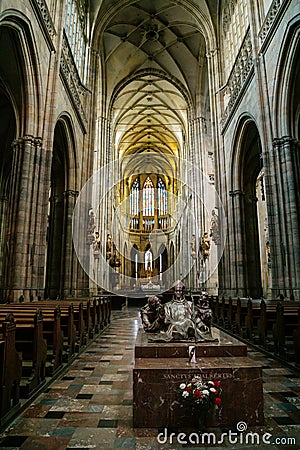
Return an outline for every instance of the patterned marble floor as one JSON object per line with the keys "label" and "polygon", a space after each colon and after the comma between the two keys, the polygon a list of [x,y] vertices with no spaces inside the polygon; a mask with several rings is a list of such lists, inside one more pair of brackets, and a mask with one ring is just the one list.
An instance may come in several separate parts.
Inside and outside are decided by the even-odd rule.
{"label": "patterned marble floor", "polygon": [[[132,429],[132,375],[134,342],[140,323],[137,309],[114,312],[111,326],[92,343],[86,351],[71,365],[66,373],[47,388],[23,414],[14,421],[0,437],[0,449],[7,450],[17,449],[28,450],[114,449],[118,448],[137,449],[150,449],[204,448],[209,447],[228,448],[228,444],[208,445],[204,447],[200,445],[181,444],[169,436],[166,443],[162,434],[159,444],[157,434],[163,430],[151,429]],[[248,429],[259,434],[260,445],[241,442],[241,433],[237,444],[230,443],[231,449],[300,449],[300,374],[295,373],[261,354],[249,349],[249,356],[263,363],[265,426]],[[274,443],[278,438],[276,446],[261,442],[265,432],[273,436],[267,438]],[[223,430],[213,428],[218,440]],[[293,437],[297,443],[290,445],[287,441]]]}

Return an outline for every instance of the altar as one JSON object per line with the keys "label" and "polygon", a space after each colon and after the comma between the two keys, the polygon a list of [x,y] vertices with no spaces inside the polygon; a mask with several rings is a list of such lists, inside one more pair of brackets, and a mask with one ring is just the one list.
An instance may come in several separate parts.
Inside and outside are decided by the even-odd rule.
{"label": "altar", "polygon": [[148,293],[157,293],[161,291],[161,289],[163,289],[158,282],[155,283],[150,281],[149,282],[140,284],[140,288],[143,292]]}

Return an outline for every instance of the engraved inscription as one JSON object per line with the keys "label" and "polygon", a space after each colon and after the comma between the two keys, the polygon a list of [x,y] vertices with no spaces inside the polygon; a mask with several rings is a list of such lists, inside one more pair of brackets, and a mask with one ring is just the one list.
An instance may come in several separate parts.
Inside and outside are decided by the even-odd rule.
{"label": "engraved inscription", "polygon": [[[201,374],[202,379],[206,380],[207,379],[212,379],[216,380],[225,379],[230,379],[234,378],[234,374],[230,371],[231,372],[220,372],[211,370],[211,371],[206,372]],[[168,381],[172,380],[177,381],[186,380],[188,376],[190,380],[190,378],[195,376],[199,376],[200,375],[199,371],[194,373],[190,374],[177,373],[179,374],[163,374],[162,377],[163,380],[168,380]]]}

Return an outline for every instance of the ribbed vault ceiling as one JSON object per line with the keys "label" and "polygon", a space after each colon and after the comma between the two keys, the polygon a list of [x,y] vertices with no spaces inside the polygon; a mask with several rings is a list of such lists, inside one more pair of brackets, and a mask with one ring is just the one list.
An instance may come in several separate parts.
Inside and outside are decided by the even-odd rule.
{"label": "ribbed vault ceiling", "polygon": [[[107,104],[110,104],[115,146],[120,157],[136,154],[165,155],[167,161],[168,155],[182,156],[187,129],[188,110],[191,105],[196,105],[204,90],[203,84],[206,79],[205,41],[199,16],[205,14],[209,22],[209,12],[205,1],[201,2],[202,11],[196,14],[180,5],[179,1],[163,0],[149,0],[116,2],[112,0],[105,0],[100,9],[97,21],[100,33],[98,42],[101,48],[103,70],[105,71]],[[132,76],[139,72],[141,76]],[[124,86],[122,90],[122,83],[125,79]]]}

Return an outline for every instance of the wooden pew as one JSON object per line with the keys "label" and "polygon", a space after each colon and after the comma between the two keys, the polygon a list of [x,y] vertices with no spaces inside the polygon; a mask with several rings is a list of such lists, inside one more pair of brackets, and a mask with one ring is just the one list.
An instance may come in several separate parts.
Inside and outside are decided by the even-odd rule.
{"label": "wooden pew", "polygon": [[294,332],[299,326],[299,307],[296,305],[285,305],[279,301],[276,309],[276,321],[273,325],[273,329],[274,351],[278,354],[283,357],[287,357],[287,348],[286,346],[287,338],[294,339]]}
{"label": "wooden pew", "polygon": [[[76,351],[79,351],[80,348],[89,341],[90,338],[94,335],[95,329],[92,322],[91,311],[93,308],[94,303],[91,302],[90,299],[83,300],[81,299],[72,299],[70,300],[59,300],[58,303],[61,309],[61,310],[66,309],[71,305],[73,305],[74,320],[74,324],[76,328]],[[49,301],[46,302],[49,304]]]}
{"label": "wooden pew", "polygon": [[221,301],[220,314],[218,323],[221,327],[225,328],[226,326],[226,320],[227,316],[226,303],[225,297],[223,296]]}
{"label": "wooden pew", "polygon": [[261,302],[259,303],[255,302],[255,303],[250,299],[248,299],[247,306],[247,311],[245,319],[245,330],[246,338],[250,340],[250,341],[254,341],[258,336],[258,329],[259,321],[261,317],[261,313],[262,309],[261,306]]}
{"label": "wooden pew", "polygon": [[0,381],[1,385],[0,408],[0,423],[3,424],[13,411],[18,409],[20,405],[19,399],[20,395],[20,386],[22,371],[22,360],[20,354],[16,351],[15,339],[16,325],[12,314],[8,314],[1,324],[0,343]]}
{"label": "wooden pew", "polygon": [[[60,367],[63,361],[63,353],[64,337],[61,324],[61,312],[59,306],[54,307],[56,308],[50,307],[50,309],[42,308],[41,309],[43,316],[43,337],[47,343],[47,360],[46,369],[47,375],[53,376]],[[37,311],[36,306],[40,306],[33,302],[31,303],[1,305],[0,314],[4,312],[11,312],[17,317],[23,318],[32,316]]]}
{"label": "wooden pew", "polygon": [[78,347],[78,343],[76,343],[77,338],[76,336],[77,332],[75,323],[74,312],[74,305],[69,302],[65,302],[58,300],[47,300],[36,303],[37,302],[27,303],[22,303],[22,305],[16,304],[8,305],[14,309],[14,311],[19,310],[25,314],[26,314],[26,311],[35,311],[37,307],[42,310],[46,321],[49,320],[49,314],[51,316],[50,320],[53,320],[53,316],[55,308],[59,305],[60,313],[60,327],[64,338],[63,349],[63,359],[66,361],[73,357]]}
{"label": "wooden pew", "polygon": [[54,318],[51,320],[45,320],[46,312],[43,311],[44,320],[43,325],[43,335],[47,342],[48,359],[50,360],[50,364],[47,368],[47,375],[53,376],[55,373],[61,366],[63,362],[63,351],[64,337],[63,332],[61,326],[61,311],[58,305],[54,310],[53,314],[49,315],[47,319],[51,319],[51,315]]}
{"label": "wooden pew", "polygon": [[234,315],[233,310],[234,312],[233,305],[233,301],[231,297],[229,297],[228,303],[227,320],[227,326],[230,331],[232,331],[233,327],[234,319]]}
{"label": "wooden pew", "polygon": [[298,325],[293,331],[293,340],[295,355],[295,362],[297,367],[300,367],[300,308],[298,311]]}
{"label": "wooden pew", "polygon": [[[15,342],[17,351],[22,354],[22,378],[20,386],[20,395],[23,397],[29,397],[33,391],[41,386],[45,381],[45,377],[47,353],[47,344],[43,337],[43,318],[42,311],[40,310],[26,314],[16,310],[14,315],[16,326]],[[3,320],[2,309],[1,307],[0,316],[0,320]]]}

